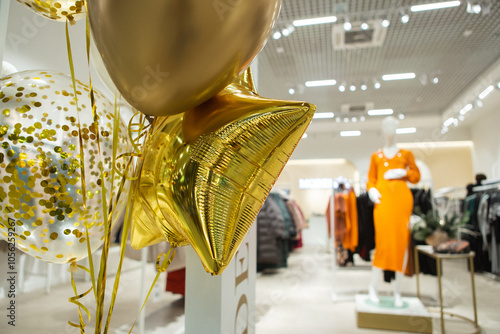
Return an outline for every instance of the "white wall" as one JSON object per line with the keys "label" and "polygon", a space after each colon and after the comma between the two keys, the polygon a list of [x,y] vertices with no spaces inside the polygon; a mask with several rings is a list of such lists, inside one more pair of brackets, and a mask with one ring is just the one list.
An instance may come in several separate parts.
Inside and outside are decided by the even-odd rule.
{"label": "white wall", "polygon": [[474,123],[470,127],[471,137],[474,143],[473,161],[473,165],[475,173],[484,173],[490,179],[500,179],[500,92],[496,91],[485,99],[481,114],[476,118]]}

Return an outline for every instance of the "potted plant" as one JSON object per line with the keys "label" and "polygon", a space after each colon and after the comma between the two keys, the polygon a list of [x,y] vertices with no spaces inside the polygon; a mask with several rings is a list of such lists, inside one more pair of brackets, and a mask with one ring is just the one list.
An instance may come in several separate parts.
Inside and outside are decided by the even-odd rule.
{"label": "potted plant", "polygon": [[462,220],[456,213],[451,216],[446,215],[442,218],[436,210],[430,210],[424,215],[419,208],[416,208],[416,213],[422,220],[413,225],[412,230],[412,234],[415,240],[420,241],[424,241],[429,245],[436,247],[440,244],[456,237],[458,229],[464,224],[467,216],[469,215],[465,214]]}

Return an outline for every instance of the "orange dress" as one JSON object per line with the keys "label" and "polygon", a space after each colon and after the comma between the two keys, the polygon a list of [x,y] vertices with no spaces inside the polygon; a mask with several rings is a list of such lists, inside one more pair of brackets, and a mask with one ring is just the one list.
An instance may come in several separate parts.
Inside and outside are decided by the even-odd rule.
{"label": "orange dress", "polygon": [[[420,173],[415,161],[413,154],[409,151],[401,149],[392,159],[388,159],[381,150],[372,154],[370,167],[368,177],[367,189],[374,187],[379,191],[382,196],[380,200],[380,204],[376,204],[374,210],[375,240],[375,252],[373,260],[373,266],[385,270],[404,272],[403,271],[404,256],[408,245],[410,235],[408,225],[413,209],[413,196],[406,182],[417,183],[420,179]],[[390,169],[400,169],[398,168],[407,169],[407,175],[404,179],[388,180],[384,179],[384,173]]]}

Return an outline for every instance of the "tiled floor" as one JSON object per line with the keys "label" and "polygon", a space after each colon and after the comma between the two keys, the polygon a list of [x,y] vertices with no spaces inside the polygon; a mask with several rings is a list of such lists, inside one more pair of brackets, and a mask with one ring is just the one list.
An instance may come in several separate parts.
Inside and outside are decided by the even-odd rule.
{"label": "tiled floor", "polygon": [[[355,292],[365,291],[371,276],[370,265],[357,260],[356,267],[338,269],[334,281],[332,273],[331,256],[326,250],[324,235],[324,217],[314,217],[310,223],[310,228],[304,232],[305,247],[290,254],[289,268],[259,274],[257,279],[256,322],[255,334],[316,333],[383,333],[384,331],[357,328],[353,296]],[[8,298],[0,299],[0,333],[4,334],[56,334],[79,333],[78,330],[67,325],[68,320],[77,321],[76,307],[66,301],[72,294],[71,286],[67,283],[52,287],[49,296],[40,289],[19,295],[16,301],[16,327],[7,326],[5,319]],[[178,295],[163,292],[158,289],[147,305],[145,334],[184,334],[184,299]],[[128,268],[123,275],[118,298],[112,319],[110,333],[128,333],[138,313],[140,272],[138,262],[128,261]],[[470,277],[464,262],[446,261],[444,269],[445,277],[444,281],[445,303],[453,312],[472,317],[472,306],[470,294]],[[500,283],[478,273],[476,278],[479,318],[484,333],[500,333]],[[423,276],[421,282],[426,304],[436,304],[437,286],[436,277]],[[472,328],[455,321],[447,321],[447,333],[470,333]],[[415,278],[404,278],[402,286],[404,295],[415,296]],[[154,275],[153,265],[147,267],[146,281],[152,282]],[[381,293],[389,293],[394,286],[385,283],[380,286]],[[40,286],[40,278],[32,278],[27,281],[27,286]],[[438,319],[433,322],[434,333],[440,333]],[[332,300],[332,291],[337,291],[337,302]],[[89,326],[85,333],[94,333],[94,329]],[[83,300],[92,305],[90,295]],[[133,333],[140,333],[137,324]],[[164,280],[158,285],[164,287]],[[82,289],[86,283],[81,282]]]}

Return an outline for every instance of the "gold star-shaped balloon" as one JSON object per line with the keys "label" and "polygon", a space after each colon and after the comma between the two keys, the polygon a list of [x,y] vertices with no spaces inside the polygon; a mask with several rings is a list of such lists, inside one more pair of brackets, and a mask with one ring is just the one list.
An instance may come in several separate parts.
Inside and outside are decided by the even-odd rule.
{"label": "gold star-shaped balloon", "polygon": [[146,236],[133,235],[133,239],[148,241],[143,244],[132,239],[132,244],[139,248],[155,241],[160,233],[172,244],[181,245],[187,241],[197,252],[207,272],[219,275],[230,262],[249,229],[269,192],[309,124],[315,111],[315,106],[305,103],[262,98],[256,94],[250,72],[246,72],[213,98],[203,104],[181,115],[155,118],[150,138],[145,147],[140,176],[137,184],[135,198],[148,213],[156,227],[140,227],[141,222],[135,224],[135,230],[143,234],[149,229],[150,234]]}

